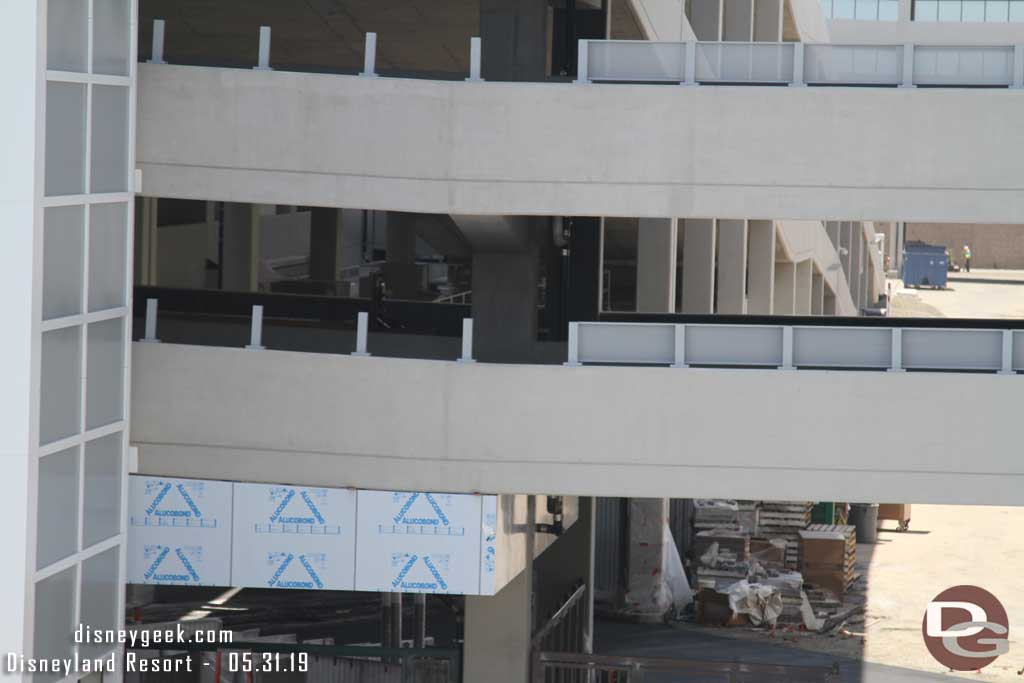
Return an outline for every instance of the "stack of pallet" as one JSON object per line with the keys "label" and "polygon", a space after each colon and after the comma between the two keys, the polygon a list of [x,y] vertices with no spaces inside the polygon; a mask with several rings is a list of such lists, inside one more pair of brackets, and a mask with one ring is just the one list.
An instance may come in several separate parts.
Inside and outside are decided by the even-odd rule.
{"label": "stack of pallet", "polygon": [[800,568],[806,582],[830,590],[840,599],[855,579],[856,546],[855,527],[850,525],[837,525],[815,524],[799,532],[801,539],[801,557]]}
{"label": "stack of pallet", "polygon": [[712,499],[695,499],[694,504],[694,528],[697,532],[714,529],[722,529],[739,530],[739,508],[735,500]]}
{"label": "stack of pallet", "polygon": [[758,536],[765,538],[774,538],[783,539],[787,542],[785,561],[787,567],[795,568],[799,565],[800,539],[799,532],[804,529],[810,524],[813,502],[763,501],[760,506],[758,524]]}

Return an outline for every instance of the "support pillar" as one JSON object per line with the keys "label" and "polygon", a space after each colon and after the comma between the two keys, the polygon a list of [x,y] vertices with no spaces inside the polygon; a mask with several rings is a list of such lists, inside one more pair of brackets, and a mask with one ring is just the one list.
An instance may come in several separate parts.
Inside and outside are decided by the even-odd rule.
{"label": "support pillar", "polygon": [[683,236],[682,313],[714,313],[714,303],[716,219],[686,219],[684,223]]}
{"label": "support pillar", "polygon": [[754,41],[759,42],[782,42],[783,34],[784,0],[755,0]]}
{"label": "support pillar", "polygon": [[848,281],[853,301],[858,310],[863,306],[861,287],[862,280],[861,275],[861,271],[863,267],[863,235],[860,222],[851,222],[851,236],[850,257],[851,263],[848,277]]}
{"label": "support pillar", "polygon": [[831,292],[833,291],[826,289],[823,299],[823,316],[836,316],[836,306],[835,295]]}
{"label": "support pillar", "polygon": [[677,250],[677,220],[673,218],[663,219],[644,219],[639,219],[637,261],[637,312],[675,313]]}
{"label": "support pillar", "polygon": [[903,252],[906,235],[906,223],[902,221],[895,222],[896,230],[896,259],[894,262],[898,277],[902,277]]}
{"label": "support pillar", "polygon": [[797,315],[811,315],[812,288],[813,268],[812,260],[807,259],[796,264],[795,297],[795,304],[794,313]]}
{"label": "support pillar", "polygon": [[223,260],[221,264],[223,289],[231,291],[257,291],[259,280],[260,238],[260,217],[262,213],[262,205],[238,203],[225,203],[223,210]]}
{"label": "support pillar", "polygon": [[823,315],[824,307],[824,279],[822,274],[814,272],[812,276],[811,291],[811,315],[819,316]]}
{"label": "support pillar", "polygon": [[626,608],[630,616],[639,620],[660,621],[671,606],[671,593],[666,581],[664,571],[665,564],[664,527],[669,518],[669,498],[631,498],[629,502],[628,522],[629,548],[627,577]]}
{"label": "support pillar", "polygon": [[138,207],[137,214],[138,235],[136,253],[136,265],[135,274],[137,283],[143,285],[156,285],[158,274],[157,262],[158,232],[158,198],[152,197],[140,197],[136,203]]}
{"label": "support pillar", "polygon": [[776,234],[774,222],[763,220],[751,220],[748,225],[749,233],[748,275],[749,279],[749,293],[747,310],[748,314],[771,315],[774,309],[773,305],[775,278],[775,270]]}
{"label": "support pillar", "polygon": [[420,291],[419,271],[416,265],[416,233],[415,228],[416,214],[403,212],[387,212],[386,246],[387,261],[384,268],[384,273],[388,292],[391,297],[399,299],[416,299]]}
{"label": "support pillar", "polygon": [[529,245],[520,251],[489,252],[474,251],[472,258],[472,316],[474,320],[474,349],[477,359],[486,362],[514,362],[531,360],[536,346],[538,318],[537,310],[539,273],[539,259],[535,234],[540,230],[533,230],[527,239]]}
{"label": "support pillar", "polygon": [[340,211],[333,208],[314,207],[311,211],[310,224],[309,269],[310,280],[322,282],[334,282],[337,277],[338,262],[337,264],[339,233]]}
{"label": "support pillar", "polygon": [[910,22],[912,19],[912,6],[913,0],[899,0],[898,11],[898,20],[901,22]]}
{"label": "support pillar", "polygon": [[744,220],[723,220],[718,221],[718,301],[717,312],[721,314],[747,314],[747,296],[748,222]]}
{"label": "support pillar", "polygon": [[[844,221],[839,223],[840,249],[840,259],[844,275],[849,282],[851,272],[852,252],[851,244],[852,232],[852,224],[848,221]],[[845,254],[841,252],[845,249]]]}
{"label": "support pillar", "polygon": [[702,0],[690,3],[690,24],[698,40],[713,42],[722,40],[724,12],[724,0]]}
{"label": "support pillar", "polygon": [[413,647],[419,649],[425,647],[426,639],[426,594],[420,593],[414,596],[414,638]]}
{"label": "support pillar", "polygon": [[490,81],[540,81],[546,78],[549,35],[549,4],[534,0],[480,0],[479,7],[480,16],[481,64],[483,79]]}
{"label": "support pillar", "polygon": [[533,564],[535,541],[533,530],[536,523],[535,496],[528,496],[526,563],[524,570],[494,596],[465,596],[465,632],[463,681],[486,681],[490,683],[528,683],[530,677],[531,639],[534,627],[533,614]]}
{"label": "support pillar", "polygon": [[754,40],[754,0],[724,0],[723,41],[750,42]]}
{"label": "support pillar", "polygon": [[775,262],[775,280],[773,306],[775,315],[793,315],[795,311],[796,289],[796,264],[791,262]]}

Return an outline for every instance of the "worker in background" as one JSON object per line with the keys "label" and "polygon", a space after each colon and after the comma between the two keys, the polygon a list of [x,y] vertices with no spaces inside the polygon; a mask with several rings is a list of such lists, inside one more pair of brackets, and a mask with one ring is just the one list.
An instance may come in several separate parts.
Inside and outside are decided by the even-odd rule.
{"label": "worker in background", "polygon": [[971,264],[971,251],[969,245],[965,244],[963,247],[963,254],[964,266],[965,272],[970,272]]}

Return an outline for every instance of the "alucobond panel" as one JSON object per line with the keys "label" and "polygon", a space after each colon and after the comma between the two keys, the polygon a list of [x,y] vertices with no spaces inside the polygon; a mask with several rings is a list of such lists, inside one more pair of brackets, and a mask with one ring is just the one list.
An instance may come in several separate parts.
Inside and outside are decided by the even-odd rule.
{"label": "alucobond panel", "polygon": [[356,494],[354,490],[302,487],[269,484],[234,483],[231,586],[306,589],[350,590],[354,589]]}
{"label": "alucobond panel", "polygon": [[368,591],[473,594],[480,594],[480,566],[482,497],[473,495],[412,492],[360,490],[357,495],[359,513],[356,558],[356,590]]}
{"label": "alucobond panel", "polygon": [[127,582],[145,584],[231,586],[231,546],[232,486],[231,482],[132,476],[129,483],[127,565]]}

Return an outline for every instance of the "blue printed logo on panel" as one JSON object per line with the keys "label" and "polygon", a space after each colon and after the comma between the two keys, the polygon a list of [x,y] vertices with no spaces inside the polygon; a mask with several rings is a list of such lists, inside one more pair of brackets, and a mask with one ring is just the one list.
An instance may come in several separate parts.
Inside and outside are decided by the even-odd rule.
{"label": "blue printed logo on panel", "polygon": [[330,524],[320,509],[325,506],[328,493],[327,489],[297,489],[289,487],[272,487],[269,492],[268,503],[272,511],[266,524],[255,523],[255,533],[279,534],[341,535],[341,526]]}
{"label": "blue printed logo on panel", "polygon": [[487,574],[494,574],[495,570],[496,548],[496,534],[494,530],[497,525],[497,519],[496,514],[492,513],[485,514],[484,525],[487,531],[484,541],[485,545],[484,554],[484,569]]}
{"label": "blue printed logo on panel", "polygon": [[440,554],[393,553],[391,559],[391,567],[398,572],[390,584],[392,589],[398,591],[423,592],[444,592],[448,590],[448,584],[444,578],[443,574],[448,572],[449,564],[449,556]]}
{"label": "blue printed logo on panel", "polygon": [[465,536],[465,527],[453,525],[437,498],[450,507],[450,496],[427,493],[394,493],[391,498],[398,507],[397,512],[392,518],[392,524],[378,524],[379,534]]}
{"label": "blue printed logo on panel", "polygon": [[318,573],[325,571],[327,564],[326,555],[321,553],[307,553],[297,554],[289,552],[273,552],[267,554],[267,563],[274,570],[267,583],[268,587],[275,588],[310,589],[323,589],[324,585]]}
{"label": "blue printed logo on panel", "polygon": [[202,481],[180,482],[176,483],[156,479],[146,481],[144,494],[148,503],[142,516],[131,515],[130,522],[131,526],[143,526],[217,528],[219,523],[216,518],[205,516],[197,503],[197,499],[201,500],[204,493],[205,485]]}
{"label": "blue printed logo on panel", "polygon": [[175,547],[157,544],[144,546],[144,558],[149,565],[144,575],[145,581],[179,584],[200,584],[201,578],[194,566],[202,563],[203,548],[197,546],[181,546]]}

